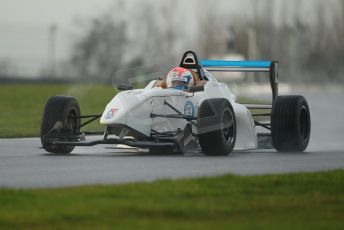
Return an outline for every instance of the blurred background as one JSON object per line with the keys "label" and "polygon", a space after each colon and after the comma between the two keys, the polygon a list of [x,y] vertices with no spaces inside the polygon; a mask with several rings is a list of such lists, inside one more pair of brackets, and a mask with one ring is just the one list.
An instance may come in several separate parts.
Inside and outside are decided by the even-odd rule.
{"label": "blurred background", "polygon": [[344,0],[338,0],[259,0],[218,0],[214,1],[204,0],[162,0],[158,1],[150,0],[53,0],[49,1],[41,0],[0,0],[0,82],[27,80],[54,81],[111,82],[112,74],[130,69],[127,75],[149,75],[168,66],[177,65],[183,52],[187,50],[194,50],[203,58],[215,58],[241,60],[246,59],[268,59],[280,61],[281,81],[301,83],[321,82],[343,83],[344,57]]}

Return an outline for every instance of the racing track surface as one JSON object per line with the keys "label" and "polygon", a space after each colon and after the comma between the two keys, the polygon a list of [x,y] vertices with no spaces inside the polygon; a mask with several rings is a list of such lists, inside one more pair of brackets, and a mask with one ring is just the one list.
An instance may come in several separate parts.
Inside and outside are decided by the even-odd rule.
{"label": "racing track surface", "polygon": [[227,173],[233,173],[243,175],[308,171],[317,171],[344,168],[344,124],[342,120],[344,116],[344,109],[342,103],[344,96],[344,90],[335,91],[328,90],[329,95],[323,97],[323,92],[309,90],[308,94],[297,90],[295,91],[305,95],[310,104],[312,120],[312,133],[310,145],[305,153],[277,153],[272,150],[261,150],[246,152],[235,152],[227,157],[209,157],[199,154],[185,156],[177,155],[166,155],[162,154],[152,155],[132,149],[124,150],[113,149],[108,146],[80,147],[75,149],[71,155],[58,156],[45,153],[40,147],[39,138],[15,139],[0,139],[0,187],[30,188],[35,187],[55,187],[91,184],[104,184],[143,181],[152,181],[158,179],[170,179],[192,177],[220,175]]}

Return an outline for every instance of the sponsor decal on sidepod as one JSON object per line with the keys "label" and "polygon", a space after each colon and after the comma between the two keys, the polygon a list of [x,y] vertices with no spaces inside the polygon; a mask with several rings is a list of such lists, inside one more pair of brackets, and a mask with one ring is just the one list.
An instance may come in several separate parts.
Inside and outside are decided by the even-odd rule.
{"label": "sponsor decal on sidepod", "polygon": [[185,104],[184,109],[184,114],[188,116],[194,116],[195,110],[193,103],[191,101],[187,101]]}

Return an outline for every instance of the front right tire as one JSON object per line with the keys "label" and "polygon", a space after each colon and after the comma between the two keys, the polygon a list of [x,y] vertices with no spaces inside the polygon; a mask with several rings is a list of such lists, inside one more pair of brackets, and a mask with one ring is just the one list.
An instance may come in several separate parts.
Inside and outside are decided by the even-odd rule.
{"label": "front right tire", "polygon": [[72,97],[64,96],[53,96],[47,101],[43,114],[41,124],[40,136],[42,145],[44,149],[48,152],[58,154],[67,154],[73,151],[74,146],[53,145],[48,144],[45,140],[47,135],[52,132],[54,128],[62,130],[70,135],[74,135],[79,133],[80,119],[77,118],[80,116],[80,108],[78,103],[76,99]]}

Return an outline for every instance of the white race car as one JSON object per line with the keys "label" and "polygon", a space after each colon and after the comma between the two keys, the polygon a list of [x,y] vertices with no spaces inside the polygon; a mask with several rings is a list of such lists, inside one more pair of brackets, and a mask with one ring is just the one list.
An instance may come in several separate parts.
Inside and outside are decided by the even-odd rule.
{"label": "white race car", "polygon": [[[270,146],[282,152],[288,151],[300,152],[305,150],[309,142],[311,125],[309,108],[304,96],[278,96],[278,63],[271,61],[225,61],[207,60],[199,61],[194,52],[188,51],[183,56],[178,71],[183,71],[179,73],[172,71],[166,78],[151,81],[144,89],[134,89],[126,84],[118,86],[120,92],[109,102],[101,115],[81,116],[78,102],[73,97],[63,96],[54,96],[50,98],[45,107],[41,125],[41,140],[43,148],[49,152],[59,154],[70,153],[77,146],[90,146],[98,144],[120,144],[134,147],[147,148],[154,152],[180,152],[184,153],[200,151],[207,155],[226,155],[235,150],[249,150],[256,149],[262,146],[267,149],[266,143],[271,142]],[[217,81],[209,72],[213,71],[234,72],[268,72],[272,91],[273,103],[269,105],[263,104],[240,104],[236,102],[236,97],[227,85]],[[102,139],[94,141],[87,141],[85,137],[88,133],[81,133],[80,128],[101,117],[100,121],[105,127]],[[187,80],[187,86],[183,88],[174,87],[173,82],[179,77]],[[268,117],[269,122],[260,122],[258,117]],[[257,125],[269,132],[258,133]],[[267,112],[250,113],[252,109]],[[87,122],[80,122],[88,118]]]}

